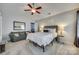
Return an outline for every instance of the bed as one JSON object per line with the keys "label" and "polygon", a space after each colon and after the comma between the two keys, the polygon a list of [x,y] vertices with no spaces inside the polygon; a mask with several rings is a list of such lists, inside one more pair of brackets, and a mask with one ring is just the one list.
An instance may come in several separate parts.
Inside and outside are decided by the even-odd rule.
{"label": "bed", "polygon": [[[43,48],[43,52],[45,52],[45,46],[49,45],[52,41],[53,44],[53,39],[54,41],[55,37],[57,37],[56,28],[55,28],[51,30],[53,31],[51,32],[38,32],[32,33],[28,33],[27,38],[28,40],[39,46]],[[47,28],[46,26],[45,29],[49,29],[49,27]]]}

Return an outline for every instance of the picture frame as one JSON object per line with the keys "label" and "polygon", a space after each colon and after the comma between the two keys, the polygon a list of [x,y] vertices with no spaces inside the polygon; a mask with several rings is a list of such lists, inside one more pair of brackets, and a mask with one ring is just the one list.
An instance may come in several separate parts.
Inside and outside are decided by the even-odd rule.
{"label": "picture frame", "polygon": [[26,25],[25,22],[15,21],[13,23],[13,30],[25,30],[26,29]]}

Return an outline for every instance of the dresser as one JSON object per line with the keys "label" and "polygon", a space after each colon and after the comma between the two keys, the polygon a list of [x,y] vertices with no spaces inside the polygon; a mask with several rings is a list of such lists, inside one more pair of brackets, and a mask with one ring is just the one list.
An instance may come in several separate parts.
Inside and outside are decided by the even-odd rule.
{"label": "dresser", "polygon": [[58,35],[56,38],[56,42],[59,43],[63,44],[65,43],[60,41],[65,37],[63,36]]}

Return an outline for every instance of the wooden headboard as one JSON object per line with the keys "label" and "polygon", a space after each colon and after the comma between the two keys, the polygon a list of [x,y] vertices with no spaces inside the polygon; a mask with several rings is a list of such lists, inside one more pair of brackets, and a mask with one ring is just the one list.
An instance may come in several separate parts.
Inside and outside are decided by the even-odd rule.
{"label": "wooden headboard", "polygon": [[56,32],[58,32],[58,26],[56,25],[53,25],[49,26],[44,26],[44,28],[56,29]]}

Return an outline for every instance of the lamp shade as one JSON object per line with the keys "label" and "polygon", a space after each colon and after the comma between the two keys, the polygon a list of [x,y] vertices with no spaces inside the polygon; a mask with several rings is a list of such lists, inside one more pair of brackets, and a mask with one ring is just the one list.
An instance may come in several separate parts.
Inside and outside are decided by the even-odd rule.
{"label": "lamp shade", "polygon": [[64,26],[62,25],[61,24],[58,28],[58,35],[60,36],[64,36],[64,33],[63,35],[64,31]]}
{"label": "lamp shade", "polygon": [[44,25],[41,25],[40,28],[40,32],[43,32],[44,28]]}

